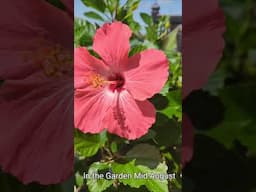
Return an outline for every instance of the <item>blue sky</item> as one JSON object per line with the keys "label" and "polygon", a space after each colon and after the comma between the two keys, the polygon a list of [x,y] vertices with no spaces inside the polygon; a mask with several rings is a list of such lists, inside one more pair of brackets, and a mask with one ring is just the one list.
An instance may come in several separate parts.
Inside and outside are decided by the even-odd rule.
{"label": "blue sky", "polygon": [[[139,15],[140,12],[144,12],[150,14],[151,12],[151,7],[153,3],[157,1],[161,8],[160,9],[160,14],[173,15],[181,15],[182,13],[182,1],[180,0],[141,0],[141,2],[138,9],[136,10],[134,14],[134,18],[139,22],[143,22],[142,21]],[[84,6],[81,2],[81,0],[75,0],[75,16],[78,17],[83,17],[83,13],[89,10],[88,9],[88,8]],[[125,0],[121,0],[121,4],[125,3],[127,1]]]}

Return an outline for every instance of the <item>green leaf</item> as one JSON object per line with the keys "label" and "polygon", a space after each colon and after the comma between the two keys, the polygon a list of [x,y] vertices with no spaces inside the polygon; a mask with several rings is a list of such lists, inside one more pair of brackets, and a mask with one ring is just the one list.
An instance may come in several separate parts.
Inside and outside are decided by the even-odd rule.
{"label": "green leaf", "polygon": [[151,16],[146,13],[140,13],[140,15],[142,19],[148,26],[152,26],[153,25],[153,21]]}
{"label": "green leaf", "polygon": [[156,25],[152,25],[152,26],[145,27],[146,31],[146,37],[147,39],[155,44],[157,44],[157,40],[159,39],[158,28]]}
{"label": "green leaf", "polygon": [[[93,178],[89,178],[91,179],[87,179],[87,184],[90,192],[100,192],[104,191],[108,188],[113,184],[113,180],[99,179]],[[105,170],[110,168],[110,165],[108,163],[104,163],[96,162],[91,165],[88,171],[88,175],[99,174],[100,174],[100,171]]]}
{"label": "green leaf", "polygon": [[[153,176],[161,175],[165,175],[166,177],[168,167],[164,163],[160,163],[157,167],[156,169],[151,169],[145,166],[139,165],[135,166],[135,160],[125,164],[121,164],[113,163],[112,165],[112,169],[114,173],[119,174],[126,173],[131,174],[132,177],[127,179],[119,179],[119,181],[125,185],[129,185],[129,186],[134,188],[138,188],[144,185],[149,191],[154,192],[168,192],[168,181],[165,179],[157,179],[149,176],[155,175]],[[139,178],[135,178],[135,173],[138,177],[140,175],[144,176],[147,175],[148,177],[147,179]]]}
{"label": "green leaf", "polygon": [[78,173],[76,173],[75,176],[76,183],[78,187],[82,186],[84,182],[84,180],[83,176],[82,176]]}
{"label": "green leaf", "polygon": [[147,49],[148,48],[144,45],[136,45],[132,47],[130,52],[129,53],[129,57],[130,57],[138,53]]}
{"label": "green leaf", "polygon": [[143,46],[144,44],[147,48],[148,49],[152,48],[155,49],[159,49],[159,47],[155,44],[148,40],[146,40],[143,42]]}
{"label": "green leaf", "polygon": [[79,18],[75,18],[74,29],[75,27],[75,38],[74,40],[75,46],[88,46],[92,45],[92,40],[95,33],[96,29],[95,25],[94,25],[87,21]]}
{"label": "green leaf", "polygon": [[157,134],[155,138],[156,142],[161,146],[170,146],[177,145],[181,143],[181,124],[172,119],[169,119],[167,116],[160,113],[157,113],[156,123],[153,125],[153,129],[157,132]]}
{"label": "green leaf", "polygon": [[112,142],[110,148],[111,146],[111,150],[114,154],[115,153],[118,151],[118,147],[116,142]]}
{"label": "green leaf", "polygon": [[181,58],[181,54],[178,52],[169,51],[165,51],[166,54],[168,58],[169,62],[169,74],[170,88],[173,90],[181,89],[182,85],[182,71]]}
{"label": "green leaf", "polygon": [[125,3],[124,8],[126,11],[127,12],[124,18],[123,19],[123,20],[128,18],[128,17],[132,16],[133,12],[138,8],[140,1],[141,0],[129,0]]}
{"label": "green leaf", "polygon": [[220,91],[220,96],[224,104],[226,109],[225,113],[225,117],[222,123],[213,129],[206,133],[208,135],[214,138],[218,141],[222,143],[228,148],[232,147],[234,140],[239,140],[243,145],[247,146],[250,151],[256,154],[256,141],[255,137],[256,133],[256,108],[254,104],[256,96],[256,85],[237,85],[239,86],[234,86],[226,88]]}
{"label": "green leaf", "polygon": [[100,15],[97,13],[93,11],[90,11],[83,14],[85,15],[83,16],[87,17],[97,20],[104,21],[104,20],[101,15]]}
{"label": "green leaf", "polygon": [[169,33],[166,39],[164,40],[165,44],[163,45],[163,49],[165,50],[172,51],[176,49],[177,47],[177,35],[180,29],[178,28],[180,27],[176,27],[173,31]]}
{"label": "green leaf", "polygon": [[[129,0],[126,2],[132,2],[130,6],[129,5],[130,8],[128,12],[129,14],[129,12],[133,12],[138,8],[140,1],[141,0],[133,0],[131,1]],[[129,4],[131,3],[127,3]]]}
{"label": "green leaf", "polygon": [[171,82],[167,81],[162,89],[160,93],[161,95],[166,96],[169,92],[170,87],[170,83]]}
{"label": "green leaf", "polygon": [[134,142],[138,143],[137,142],[139,143],[150,140],[151,139],[152,139],[156,136],[156,132],[154,131],[155,130],[149,129],[148,133],[140,138],[134,141]]}
{"label": "green leaf", "polygon": [[127,23],[135,35],[136,34],[138,36],[140,36],[140,32],[141,26],[138,22],[134,20],[133,16],[132,15],[130,16],[123,21],[123,22]]}
{"label": "green leaf", "polygon": [[104,146],[106,141],[107,141],[107,135],[105,131],[102,132],[102,133],[94,135],[89,134],[85,134],[77,130],[75,130],[75,135],[74,139],[75,149],[76,154],[81,158],[91,157],[92,156],[96,154],[100,148]]}
{"label": "green leaf", "polygon": [[131,150],[127,152],[126,157],[127,158],[130,160],[131,160],[135,159],[136,165],[144,165],[150,168],[154,168],[158,165],[161,160],[161,155],[159,149],[152,145],[146,144],[139,144],[135,146],[134,146]]}
{"label": "green leaf", "polygon": [[140,2],[140,0],[127,0],[124,6],[128,8],[129,9],[131,9],[131,11],[135,11],[137,9]]}
{"label": "green leaf", "polygon": [[224,87],[225,80],[228,75],[226,71],[222,70],[218,70],[212,74],[208,80],[208,83],[207,84],[203,89],[209,92],[213,95],[217,95],[219,90]]}
{"label": "green leaf", "polygon": [[179,122],[181,120],[182,116],[182,101],[181,90],[177,90],[175,91],[171,91],[166,95],[169,101],[169,106],[160,112],[166,115],[170,118],[174,116],[178,118]]}
{"label": "green leaf", "polygon": [[151,99],[150,100],[154,105],[156,108],[158,112],[160,112],[166,108],[167,106],[168,108],[169,102],[169,101],[167,97],[160,94],[157,94]]}
{"label": "green leaf", "polygon": [[102,0],[81,0],[84,4],[85,6],[93,8],[101,12],[104,12],[106,8],[106,5],[104,1]]}
{"label": "green leaf", "polygon": [[106,0],[106,6],[111,15],[113,15],[116,10],[116,8],[118,8],[120,4],[120,0]]}
{"label": "green leaf", "polygon": [[173,91],[169,91],[165,94],[158,94],[154,96],[151,100],[155,106],[158,112],[163,114],[167,116],[167,117],[171,119],[171,118],[175,117],[179,120],[177,121],[181,121],[182,113],[182,101],[181,90],[177,89],[179,90]]}
{"label": "green leaf", "polygon": [[[103,173],[103,177],[100,179],[92,179],[94,178],[87,179],[87,184],[90,191],[97,192],[101,192],[105,190],[115,183],[119,182],[125,185],[127,185],[133,188],[139,188],[144,186],[151,192],[168,192],[168,176],[167,172],[168,168],[165,163],[159,163],[155,169],[151,169],[145,166],[140,165],[136,165],[135,160],[125,164],[121,164],[114,162],[97,162],[92,164],[89,169],[88,174],[91,175],[96,173],[98,176]],[[109,176],[120,176],[122,175],[127,175],[127,178],[109,178]]]}

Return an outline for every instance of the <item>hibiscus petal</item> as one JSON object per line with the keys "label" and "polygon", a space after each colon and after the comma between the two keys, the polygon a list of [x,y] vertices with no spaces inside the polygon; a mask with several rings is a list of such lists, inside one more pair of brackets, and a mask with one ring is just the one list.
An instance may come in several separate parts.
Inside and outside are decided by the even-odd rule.
{"label": "hibiscus petal", "polygon": [[155,117],[156,113],[154,106],[148,101],[136,101],[126,90],[121,92],[116,92],[111,108],[109,108],[104,121],[107,128],[110,133],[116,134],[124,138],[131,140],[138,138],[146,134],[148,130],[152,125],[155,121]]}
{"label": "hibiscus petal", "polygon": [[[1,2],[0,11],[3,15],[0,18],[0,35],[1,39],[0,56],[3,65],[0,70],[0,75],[5,81],[0,90],[0,122],[1,126],[0,131],[0,166],[3,171],[10,173],[20,179],[22,183],[38,182],[42,184],[50,184],[59,183],[65,180],[72,175],[74,153],[73,148],[73,84],[72,78],[64,76],[46,76],[42,67],[49,55],[42,52],[39,59],[37,53],[48,48],[55,48],[58,46],[73,54],[73,20],[63,11],[44,1],[25,0],[27,1],[5,1]],[[16,79],[11,81],[7,79]]]}
{"label": "hibiscus petal", "polygon": [[13,50],[9,50],[3,51],[4,50],[0,51],[0,58],[2,62],[2,64],[0,68],[0,79],[23,79],[38,70],[40,66],[31,64],[31,61],[25,61],[25,55],[23,50],[19,51]]}
{"label": "hibiscus petal", "polygon": [[89,77],[89,75],[93,72],[94,72],[103,76],[106,76],[108,72],[107,73],[108,69],[107,67],[102,61],[91,55],[85,47],[79,47],[81,48],[76,48],[74,54],[74,75],[75,81],[74,79],[75,84],[75,88],[80,88],[85,86]]}
{"label": "hibiscus petal", "polygon": [[75,127],[81,130],[82,132],[87,133],[98,133],[104,130],[103,120],[107,111],[111,104],[113,99],[113,95],[109,90],[105,89],[103,90],[95,89],[95,91],[83,92],[80,93],[75,91],[74,109],[75,107],[74,114]]}
{"label": "hibiscus petal", "polygon": [[[2,1],[0,8],[1,17],[0,18],[0,42],[1,40],[0,49],[0,58],[2,62],[0,70],[0,78],[6,79],[23,78],[32,72],[35,68],[29,61],[34,60],[34,53],[42,48],[46,45],[41,43],[44,41],[49,41],[55,44],[61,45],[64,48],[73,52],[73,20],[63,11],[44,1],[26,0],[28,1]],[[30,54],[28,58],[28,53]]]}
{"label": "hibiscus petal", "polygon": [[111,24],[105,24],[100,28],[97,31],[94,37],[93,47],[94,51],[98,53],[105,62],[106,63],[117,71],[118,71],[124,66],[127,64],[128,55],[130,47],[129,40],[131,36],[132,33],[128,26],[119,22],[115,22]]}
{"label": "hibiscus petal", "polygon": [[46,80],[44,83],[37,78],[37,74],[22,81],[5,81],[0,90],[0,120],[1,124],[0,133],[0,161],[1,169],[15,176],[24,183],[37,182],[44,184],[50,184],[62,182],[72,175],[73,166],[73,140],[72,136],[73,130],[73,111],[72,90],[72,84],[66,84],[60,87],[58,82],[50,84]]}
{"label": "hibiscus petal", "polygon": [[[224,47],[224,43],[223,34],[225,30],[225,21],[223,11],[219,7],[219,0],[208,0],[206,4],[204,0],[195,0],[195,2],[190,1],[186,1],[183,6],[184,10],[183,21],[183,51],[182,49],[183,57],[183,76],[182,97],[184,98],[188,95],[194,90],[202,88],[206,84],[211,73],[214,72],[219,61],[221,59]],[[192,6],[196,3],[199,6]]]}
{"label": "hibiscus petal", "polygon": [[169,69],[168,61],[166,57],[162,51],[156,50],[150,49],[152,50],[147,50],[135,55],[129,59],[129,67],[125,73],[124,72],[126,82],[125,87],[128,89],[135,99],[143,101],[144,100],[151,97],[155,94],[161,91],[161,90],[168,78],[168,67]]}

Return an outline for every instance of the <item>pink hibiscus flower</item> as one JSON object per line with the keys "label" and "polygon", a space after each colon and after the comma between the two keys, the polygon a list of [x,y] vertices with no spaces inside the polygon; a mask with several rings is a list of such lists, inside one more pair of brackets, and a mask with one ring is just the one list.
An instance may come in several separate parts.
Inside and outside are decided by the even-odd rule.
{"label": "pink hibiscus flower", "polygon": [[[194,90],[202,88],[207,82],[209,77],[216,68],[217,65],[222,56],[224,44],[223,34],[225,30],[224,12],[219,8],[219,4],[218,0],[196,0],[194,1],[184,1],[183,6],[183,47],[182,51],[183,57],[183,76],[182,95],[184,99]],[[182,163],[183,167],[191,160],[193,155],[194,133],[194,129],[189,117],[185,114],[183,114],[183,120],[182,133],[183,137],[182,142]]]}
{"label": "pink hibiscus flower", "polygon": [[75,96],[74,100],[75,104],[75,127],[86,133],[98,133],[106,129],[112,133],[131,140],[138,138],[145,134],[155,121],[155,108],[150,102],[146,100],[161,90],[168,78],[168,60],[162,51],[152,49],[141,52],[131,57],[128,57],[130,47],[129,42],[132,33],[128,26],[119,22],[115,22],[111,24],[105,24],[97,30],[94,39],[93,46],[93,50],[100,55],[101,59],[91,56],[85,47],[75,48]]}
{"label": "pink hibiscus flower", "polygon": [[53,184],[66,180],[73,172],[73,92],[73,20],[67,13],[56,8],[45,1],[25,0],[27,1],[2,1],[0,11],[5,16],[0,18],[0,33],[1,41],[0,58],[2,62],[0,70],[0,78],[5,81],[0,87],[0,168],[4,171],[10,173],[15,176],[24,183],[37,182],[44,184]]}
{"label": "pink hibiscus flower", "polygon": [[206,84],[211,73],[214,72],[219,61],[222,56],[222,54],[224,47],[224,43],[223,34],[225,30],[225,24],[223,11],[219,7],[218,0],[196,0],[194,1],[184,1],[183,8],[183,27],[182,31],[183,35],[183,47],[182,51],[183,57],[183,98],[185,98],[191,91],[202,88]]}

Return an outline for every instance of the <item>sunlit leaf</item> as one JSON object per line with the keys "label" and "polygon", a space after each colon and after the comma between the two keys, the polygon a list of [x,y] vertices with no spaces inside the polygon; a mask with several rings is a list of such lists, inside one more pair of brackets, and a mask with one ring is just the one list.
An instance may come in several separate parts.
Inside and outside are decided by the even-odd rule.
{"label": "sunlit leaf", "polygon": [[256,97],[256,85],[249,85],[247,86],[235,86],[223,89],[220,93],[220,96],[224,104],[226,109],[225,114],[225,118],[221,124],[207,133],[205,133],[222,143],[229,148],[230,148],[235,140],[239,140],[242,144],[248,147],[250,151],[256,152],[256,141],[255,137],[256,133],[256,119],[255,121],[256,113],[256,107],[252,104]]}
{"label": "sunlit leaf", "polygon": [[[104,191],[113,184],[113,182],[112,180],[102,179],[90,178],[92,179],[87,179],[87,184],[90,191],[91,192],[100,192]],[[106,170],[110,168],[109,164],[107,163],[94,162],[90,167],[88,173],[88,175],[92,176],[94,174],[100,174],[101,169],[102,170]]]}
{"label": "sunlit leaf", "polygon": [[165,40],[165,45],[163,47],[164,50],[172,51],[176,49],[177,47],[177,36],[179,29],[180,31],[179,27],[176,27],[173,31],[169,33]]}
{"label": "sunlit leaf", "polygon": [[105,131],[100,134],[90,135],[92,134],[85,134],[77,130],[75,130],[74,140],[74,144],[75,150],[77,154],[80,158],[90,157],[96,154],[100,148],[104,146],[104,145],[107,140],[107,136]]}
{"label": "sunlit leaf", "polygon": [[153,25],[153,21],[151,16],[146,13],[140,13],[140,15],[143,21],[149,26]]}
{"label": "sunlit leaf", "polygon": [[[132,175],[133,176],[129,179],[120,179],[119,181],[125,185],[129,185],[129,186],[134,188],[138,188],[144,185],[151,192],[168,192],[168,181],[165,179],[155,179],[151,177],[149,177],[149,175],[155,176],[160,175],[166,175],[168,167],[163,163],[160,163],[155,169],[151,169],[145,166],[139,165],[135,166],[135,161],[132,161],[126,164],[121,164],[113,163],[112,168],[113,172],[119,174],[124,173],[128,173]],[[147,179],[134,179],[134,178],[135,173],[138,177],[140,175],[138,174],[144,175],[148,175]]]}
{"label": "sunlit leaf", "polygon": [[84,13],[84,16],[97,20],[103,21],[105,20],[101,17],[103,16],[101,16],[97,13],[93,11],[89,11],[89,12]]}
{"label": "sunlit leaf", "polygon": [[85,6],[93,8],[101,12],[104,12],[105,8],[106,10],[106,5],[104,1],[102,0],[81,0],[85,5]]}

